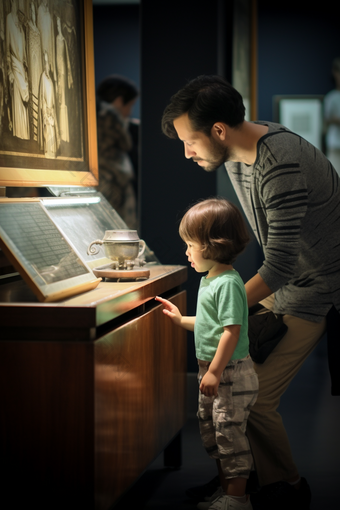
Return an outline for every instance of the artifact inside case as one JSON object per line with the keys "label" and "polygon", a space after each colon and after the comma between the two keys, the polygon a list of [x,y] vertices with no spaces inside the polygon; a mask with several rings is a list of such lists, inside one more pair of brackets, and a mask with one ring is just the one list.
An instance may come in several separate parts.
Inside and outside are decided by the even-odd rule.
{"label": "artifact inside case", "polygon": [[[87,192],[82,191],[76,196],[69,196],[65,194],[55,199],[46,198],[42,200],[51,217],[76,248],[83,259],[92,270],[95,275],[104,279],[111,279],[120,281],[125,280],[144,279],[150,276],[149,266],[161,263],[149,248],[144,241],[139,239],[136,231],[130,230],[123,220],[111,206],[100,192]],[[108,232],[112,232],[111,237],[126,234],[120,239],[108,239]],[[117,246],[117,241],[119,241],[122,252],[116,256]],[[140,249],[136,248],[139,243]]]}

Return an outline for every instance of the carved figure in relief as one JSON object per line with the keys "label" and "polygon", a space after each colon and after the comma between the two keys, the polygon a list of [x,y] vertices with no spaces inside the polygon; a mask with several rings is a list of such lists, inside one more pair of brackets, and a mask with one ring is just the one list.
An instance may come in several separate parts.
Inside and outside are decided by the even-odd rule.
{"label": "carved figure in relief", "polygon": [[33,127],[33,131],[32,136],[34,140],[38,140],[38,105],[39,83],[43,68],[42,67],[42,59],[41,36],[40,32],[36,24],[36,12],[34,3],[32,1],[31,6],[31,19],[27,25],[27,39],[28,67],[29,79],[31,87],[31,96],[30,100],[31,110],[31,124]]}
{"label": "carved figure in relief", "polygon": [[56,102],[55,97],[54,84],[51,78],[50,73],[49,62],[47,52],[44,52],[44,70],[41,76],[39,90],[39,107],[38,130],[38,139],[40,149],[44,151],[46,158],[52,159],[57,157],[57,152],[60,145],[60,141],[56,109]]}
{"label": "carved figure in relief", "polygon": [[6,22],[6,44],[7,70],[10,87],[10,91],[12,111],[12,118],[9,126],[15,136],[22,139],[30,139],[29,115],[28,112],[29,90],[27,71],[27,63],[25,35],[21,24],[18,17],[18,7],[17,0],[13,0],[11,12],[7,15]]}
{"label": "carved figure in relief", "polygon": [[58,34],[56,40],[57,70],[57,89],[58,103],[60,138],[69,143],[69,130],[68,109],[66,103],[66,90],[71,88],[73,85],[72,73],[68,49],[66,41],[62,34],[60,17],[57,17],[57,22]]}
{"label": "carved figure in relief", "polygon": [[55,79],[55,42],[54,27],[53,18],[51,13],[49,9],[48,0],[43,0],[38,9],[38,16],[37,25],[40,31],[41,36],[42,50],[43,52],[47,52],[49,61],[50,71]]}

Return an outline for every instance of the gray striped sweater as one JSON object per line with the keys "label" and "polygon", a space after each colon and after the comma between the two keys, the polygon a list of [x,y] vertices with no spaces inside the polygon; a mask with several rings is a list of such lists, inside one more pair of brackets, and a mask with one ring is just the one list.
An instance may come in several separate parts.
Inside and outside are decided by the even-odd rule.
{"label": "gray striped sweater", "polygon": [[275,294],[275,312],[286,313],[319,323],[333,305],[340,311],[340,180],[327,158],[317,149],[305,140],[281,125],[267,122],[257,122],[269,126],[268,133],[259,140],[257,148],[257,157],[253,166],[230,162],[224,164],[245,213],[264,254],[265,259],[262,266],[258,271],[265,282]]}

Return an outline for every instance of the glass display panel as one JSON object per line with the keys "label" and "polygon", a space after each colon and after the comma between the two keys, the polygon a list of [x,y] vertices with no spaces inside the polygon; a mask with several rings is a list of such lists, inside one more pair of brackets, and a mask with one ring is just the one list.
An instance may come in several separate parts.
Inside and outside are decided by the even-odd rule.
{"label": "glass display panel", "polygon": [[51,219],[41,202],[37,201],[20,202],[3,199],[0,203],[0,246],[9,260],[36,294],[40,301],[54,301],[94,288],[99,282],[71,244]]}
{"label": "glass display panel", "polygon": [[[102,194],[98,192],[94,192],[84,196],[67,196],[41,199],[49,214],[56,224],[74,246],[84,261],[92,268],[112,262],[111,260],[105,257],[104,246],[98,246],[99,252],[95,255],[88,255],[87,249],[91,242],[97,239],[103,239],[106,230],[115,230],[128,229],[127,225],[112,207]],[[159,263],[158,259],[152,251],[147,246],[143,255],[147,263],[153,262]]]}

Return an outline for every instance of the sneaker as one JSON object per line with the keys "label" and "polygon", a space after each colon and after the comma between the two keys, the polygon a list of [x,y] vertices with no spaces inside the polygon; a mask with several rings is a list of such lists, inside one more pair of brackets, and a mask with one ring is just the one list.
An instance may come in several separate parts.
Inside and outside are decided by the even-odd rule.
{"label": "sneaker", "polygon": [[206,484],[187,489],[185,494],[192,499],[196,500],[198,502],[204,501],[206,497],[211,497],[215,492],[220,485],[219,476],[216,476]]}
{"label": "sneaker", "polygon": [[238,501],[234,498],[227,495],[222,495],[217,499],[213,502],[209,508],[209,510],[253,510],[253,508],[249,496],[246,503],[242,503]]}
{"label": "sneaker", "polygon": [[305,478],[301,478],[301,484],[299,490],[287,482],[283,481],[278,482],[264,486],[256,493],[251,495],[251,500],[254,510],[288,510],[310,510],[311,494],[310,488]]}
{"label": "sneaker", "polygon": [[197,506],[198,509],[201,510],[209,510],[211,503],[225,494],[221,486],[214,492],[214,494],[209,497],[205,497],[205,501],[199,502]]}

